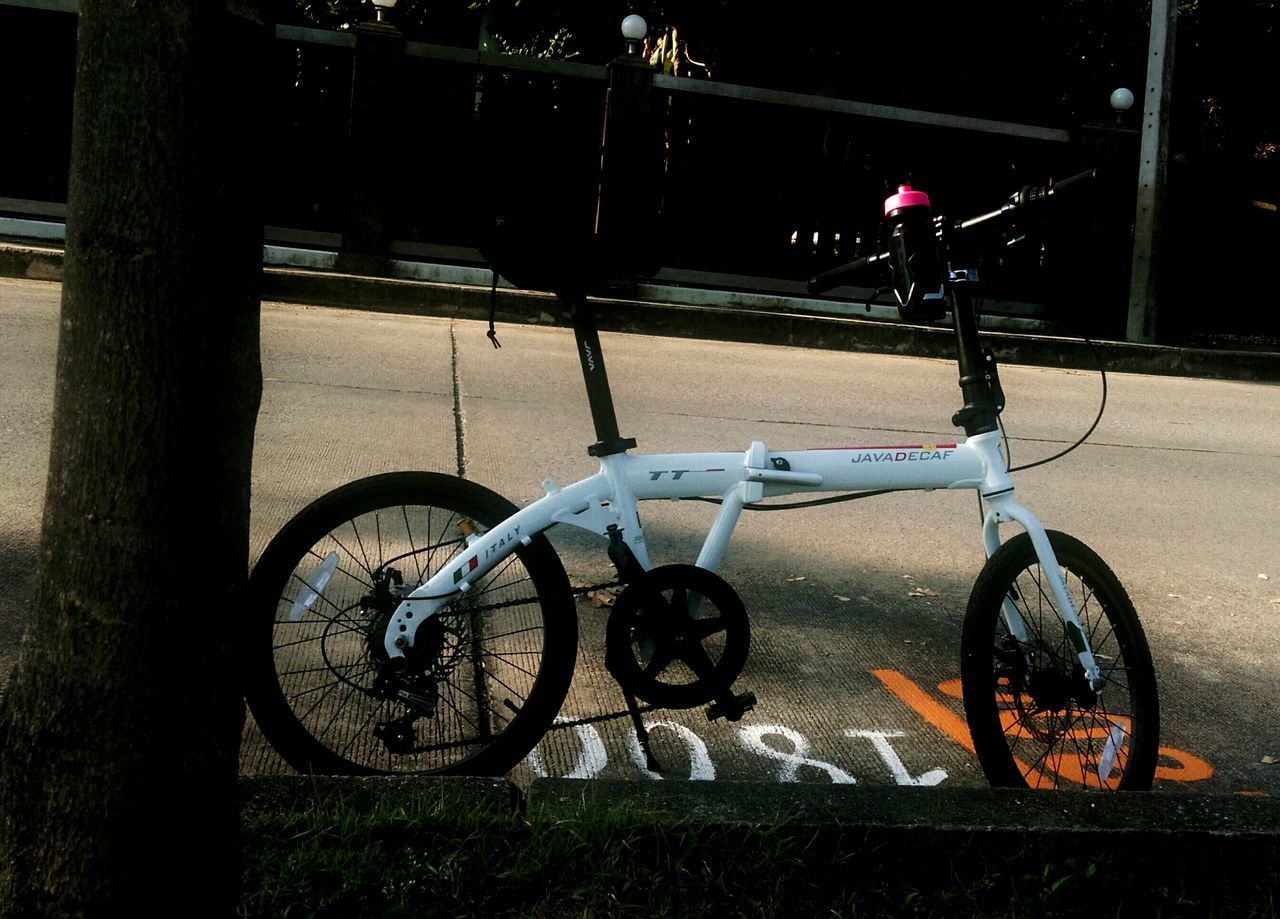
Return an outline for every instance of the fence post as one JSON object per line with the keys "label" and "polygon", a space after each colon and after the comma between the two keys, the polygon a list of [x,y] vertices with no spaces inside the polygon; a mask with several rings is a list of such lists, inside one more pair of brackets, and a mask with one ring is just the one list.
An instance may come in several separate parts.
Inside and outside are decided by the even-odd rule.
{"label": "fence post", "polygon": [[631,15],[623,21],[623,34],[627,41],[627,52],[610,62],[607,68],[607,90],[601,148],[601,175],[594,231],[608,264],[608,275],[650,274],[657,269],[657,221],[661,206],[662,146],[658,104],[653,91],[654,68],[646,62],[640,51],[646,25],[639,16]]}
{"label": "fence post", "polygon": [[353,28],[356,40],[353,64],[347,163],[349,171],[349,192],[342,246],[337,263],[338,270],[374,274],[385,273],[387,265],[388,212],[393,190],[386,165],[396,155],[399,135],[397,123],[405,42],[398,28],[382,20],[380,9],[378,21],[361,23]]}
{"label": "fence post", "polygon": [[1170,93],[1172,81],[1177,4],[1174,0],[1153,0],[1151,10],[1146,89],[1142,101],[1143,122],[1141,140],[1129,309],[1126,339],[1131,342],[1152,343],[1156,342],[1161,246],[1165,220],[1166,179],[1168,166]]}

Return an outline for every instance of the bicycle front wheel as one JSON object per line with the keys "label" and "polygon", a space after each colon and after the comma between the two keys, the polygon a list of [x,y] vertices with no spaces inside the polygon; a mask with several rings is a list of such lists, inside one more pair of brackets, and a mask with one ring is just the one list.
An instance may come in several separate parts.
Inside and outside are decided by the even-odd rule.
{"label": "bicycle front wheel", "polygon": [[516,506],[475,483],[435,473],[409,472],[375,476],[348,484],[316,500],[285,526],[267,548],[250,577],[251,619],[245,641],[245,694],[260,729],[285,760],[299,771],[322,773],[427,773],[502,774],[530,751],[552,722],[568,690],[576,657],[576,616],[567,576],[555,552],[542,535],[518,549],[463,595],[418,628],[408,666],[396,672],[385,666],[384,631],[401,597],[449,562],[466,544],[468,536],[485,531],[516,512]]}
{"label": "bicycle front wheel", "polygon": [[961,672],[964,704],[975,752],[988,780],[995,786],[1143,790],[1151,787],[1158,758],[1158,698],[1152,658],[1134,607],[1117,578],[1093,550],[1070,536],[1052,531],[1048,534],[1070,597],[1101,672],[1100,683],[1090,687],[1028,534],[1020,533],[993,553],[974,584],[963,628]]}

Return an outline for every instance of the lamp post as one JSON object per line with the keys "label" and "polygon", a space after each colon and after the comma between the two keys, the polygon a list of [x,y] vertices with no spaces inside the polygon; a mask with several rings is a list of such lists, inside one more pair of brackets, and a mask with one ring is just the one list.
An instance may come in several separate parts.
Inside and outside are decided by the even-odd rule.
{"label": "lamp post", "polygon": [[1146,80],[1144,88],[1138,159],[1135,229],[1129,310],[1126,339],[1132,342],[1155,343],[1158,329],[1157,314],[1161,292],[1161,260],[1165,222],[1166,183],[1169,154],[1169,128],[1178,3],[1173,0],[1151,0]]}
{"label": "lamp post", "polygon": [[632,13],[623,20],[621,29],[626,51],[608,64],[607,89],[602,143],[601,173],[595,227],[611,275],[620,276],[651,273],[655,269],[657,228],[661,196],[662,136],[657,102],[653,88],[654,69],[642,57],[642,44],[648,28],[643,18]]}
{"label": "lamp post", "polygon": [[640,16],[636,14],[629,14],[622,22],[621,29],[625,42],[626,54],[633,56],[640,56],[642,49],[642,44],[648,30],[646,21]]}
{"label": "lamp post", "polygon": [[1089,232],[1095,241],[1092,274],[1097,280],[1096,290],[1090,298],[1086,314],[1081,317],[1093,334],[1111,338],[1124,338],[1128,318],[1128,294],[1130,283],[1130,264],[1133,247],[1133,211],[1119,202],[1131,200],[1138,166],[1138,130],[1127,122],[1126,114],[1134,104],[1134,95],[1127,87],[1118,87],[1109,94],[1108,101],[1111,118],[1098,103],[1095,118],[1080,125],[1076,133],[1080,162],[1085,165],[1102,167],[1107,176],[1106,193],[1098,196],[1108,204],[1104,216],[1099,216]]}
{"label": "lamp post", "polygon": [[1116,114],[1116,120],[1117,124],[1123,124],[1123,120],[1126,112],[1131,109],[1134,102],[1134,96],[1131,90],[1125,87],[1119,87],[1111,93],[1109,101],[1111,107]]}

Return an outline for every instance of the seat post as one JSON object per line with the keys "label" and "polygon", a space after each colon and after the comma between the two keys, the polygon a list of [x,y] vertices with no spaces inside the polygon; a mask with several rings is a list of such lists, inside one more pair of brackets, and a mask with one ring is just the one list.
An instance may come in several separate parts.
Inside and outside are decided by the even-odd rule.
{"label": "seat post", "polygon": [[610,387],[602,353],[594,310],[583,295],[568,300],[573,309],[573,327],[597,442],[587,449],[590,455],[599,457],[621,453],[636,446],[635,438],[621,438],[619,431]]}

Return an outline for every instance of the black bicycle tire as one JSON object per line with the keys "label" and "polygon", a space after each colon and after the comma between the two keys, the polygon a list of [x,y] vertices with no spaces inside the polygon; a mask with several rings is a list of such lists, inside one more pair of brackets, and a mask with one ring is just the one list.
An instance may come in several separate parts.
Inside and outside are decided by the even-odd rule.
{"label": "black bicycle tire", "polygon": [[[298,772],[325,774],[385,774],[402,770],[380,768],[348,759],[313,736],[286,701],[276,671],[273,633],[282,591],[301,559],[318,541],[344,523],[376,509],[427,506],[459,512],[483,527],[493,526],[518,511],[512,503],[481,485],[452,476],[427,472],[395,472],[355,480],[313,501],[282,528],[265,550],[250,576],[250,615],[242,639],[242,661],[245,696],[257,724],[277,752]],[[542,614],[543,649],[531,690],[507,726],[471,755],[436,769],[405,770],[411,774],[461,774],[496,775],[505,773],[527,755],[550,726],[566,697],[576,661],[578,624],[569,581],[558,556],[545,537],[540,534],[514,552],[526,570]]]}
{"label": "black bicycle tire", "polygon": [[[1001,546],[989,559],[974,584],[965,618],[961,643],[961,671],[964,706],[976,756],[989,782],[996,787],[1031,787],[1018,762],[1036,772],[1036,788],[1049,770],[1037,769],[1036,760],[1019,759],[1002,723],[995,682],[995,659],[1001,604],[1019,575],[1039,565],[1029,534],[1020,533]],[[1116,576],[1097,554],[1080,540],[1054,530],[1047,533],[1060,566],[1091,589],[1100,617],[1091,610],[1078,610],[1091,639],[1102,643],[1114,636],[1114,649],[1122,656],[1124,681],[1115,685],[1128,687],[1128,716],[1102,714],[1101,720],[1128,717],[1130,734],[1126,762],[1115,790],[1145,790],[1151,788],[1159,756],[1159,708],[1156,678],[1149,647],[1132,603]],[[1090,744],[1096,736],[1097,709],[1079,709],[1094,719],[1085,730],[1085,749],[1073,738],[1078,770],[1084,781],[1067,778],[1067,787],[1089,787]],[[1063,777],[1060,770],[1051,775],[1055,788]],[[1102,618],[1109,624],[1109,631],[1098,635]]]}

